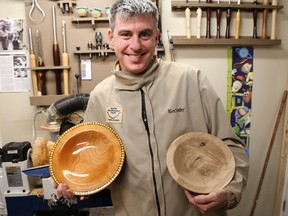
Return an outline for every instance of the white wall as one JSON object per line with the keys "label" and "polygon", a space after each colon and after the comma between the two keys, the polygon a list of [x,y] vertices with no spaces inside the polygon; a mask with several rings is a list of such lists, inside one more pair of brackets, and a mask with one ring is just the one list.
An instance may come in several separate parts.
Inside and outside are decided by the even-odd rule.
{"label": "white wall", "polygon": [[[253,98],[250,160],[251,166],[249,179],[246,192],[244,193],[242,201],[239,207],[229,212],[229,216],[244,216],[249,215],[256,191],[266,155],[283,92],[287,88],[288,68],[288,0],[280,0],[280,4],[284,6],[284,9],[280,10],[278,16],[278,36],[282,41],[282,45],[274,47],[254,47],[254,77]],[[25,140],[32,141],[32,127],[34,115],[36,108],[31,106],[29,102],[30,93],[0,93],[0,99],[1,103],[0,110],[0,145],[13,141],[21,141]],[[176,51],[176,61],[189,63],[196,66],[205,72],[211,80],[216,90],[225,104],[226,100],[227,47],[198,47],[192,46],[190,47],[175,47]],[[260,195],[255,212],[254,216],[272,216],[278,168],[279,154],[280,150],[283,121],[281,121],[278,131]],[[167,46],[167,38],[166,31],[169,30],[172,35],[185,35],[185,25],[184,12],[175,12],[171,11],[171,4],[170,0],[162,0],[162,9],[163,41]],[[24,0],[1,0],[0,17],[24,17]],[[243,13],[242,32],[248,35],[252,28],[251,21],[251,17]],[[13,8],[13,10],[7,10],[7,8]],[[192,27],[195,22],[192,19]],[[191,34],[195,35],[194,29]],[[232,22],[232,29],[235,24]],[[232,20],[235,20],[235,15]]]}

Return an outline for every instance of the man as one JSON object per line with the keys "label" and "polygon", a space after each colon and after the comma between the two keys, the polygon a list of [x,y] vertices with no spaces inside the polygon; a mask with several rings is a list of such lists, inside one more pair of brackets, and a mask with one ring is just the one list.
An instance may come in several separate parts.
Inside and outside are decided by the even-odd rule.
{"label": "man", "polygon": [[[157,28],[158,18],[158,11],[154,4],[146,0],[119,0],[111,7],[110,16],[110,25],[111,29],[108,34],[110,42],[110,47],[114,49],[118,59],[113,69],[113,75],[98,84],[91,93],[85,115],[85,121],[96,121],[109,125],[117,132],[123,141],[126,155],[124,166],[116,180],[110,186],[111,196],[116,216],[196,216],[205,214],[211,216],[226,215],[226,210],[235,207],[240,201],[242,190],[245,185],[248,171],[248,161],[242,144],[232,132],[221,101],[202,72],[191,66],[183,64],[163,61],[156,58],[154,54],[159,38],[159,32]],[[166,154],[171,143],[179,136],[192,131],[200,131],[212,134],[223,140],[230,148],[234,154],[236,163],[236,170],[233,180],[225,189],[218,190],[206,195],[193,195],[179,186],[171,177],[166,166]],[[59,195],[65,197],[73,197],[72,192],[68,190],[66,185],[60,184],[58,188]],[[108,116],[109,112],[111,108],[122,114],[112,118]]]}

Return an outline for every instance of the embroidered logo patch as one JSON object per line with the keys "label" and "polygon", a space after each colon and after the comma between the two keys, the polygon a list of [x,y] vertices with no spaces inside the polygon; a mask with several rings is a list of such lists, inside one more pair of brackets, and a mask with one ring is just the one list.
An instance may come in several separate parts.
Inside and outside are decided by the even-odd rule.
{"label": "embroidered logo patch", "polygon": [[106,122],[113,123],[121,123],[122,119],[122,107],[107,107],[106,110]]}

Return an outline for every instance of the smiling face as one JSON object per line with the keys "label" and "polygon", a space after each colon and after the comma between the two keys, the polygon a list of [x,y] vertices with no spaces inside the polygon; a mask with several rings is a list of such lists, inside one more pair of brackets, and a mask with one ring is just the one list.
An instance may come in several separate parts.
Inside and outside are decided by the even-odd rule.
{"label": "smiling face", "polygon": [[110,43],[110,47],[114,49],[116,56],[118,57],[121,68],[121,70],[124,70],[134,74],[141,73],[146,69],[155,53],[155,49],[157,45],[159,37],[159,31],[155,25],[155,21],[151,15],[134,16],[131,18],[123,20],[117,15],[116,15],[114,32],[109,31],[108,35]]}

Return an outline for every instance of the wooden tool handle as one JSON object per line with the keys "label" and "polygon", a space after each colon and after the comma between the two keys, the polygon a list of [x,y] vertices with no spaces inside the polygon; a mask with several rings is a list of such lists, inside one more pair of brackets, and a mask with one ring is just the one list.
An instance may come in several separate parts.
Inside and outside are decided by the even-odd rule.
{"label": "wooden tool handle", "polygon": [[187,7],[185,11],[186,21],[186,32],[187,38],[191,38],[191,30],[190,30],[191,28],[190,23],[191,25],[190,18],[190,9]]}
{"label": "wooden tool handle", "polygon": [[207,18],[206,16],[207,21],[206,26],[206,38],[211,38],[211,8],[207,8],[207,16],[206,14]]}
{"label": "wooden tool handle", "polygon": [[236,16],[236,24],[235,35],[235,39],[239,39],[240,37],[240,18],[241,20],[240,13],[240,9],[238,9]]}
{"label": "wooden tool handle", "polygon": [[226,12],[226,21],[227,25],[226,23],[226,29],[225,38],[230,38],[230,30],[231,16],[231,10],[229,7]]}
{"label": "wooden tool handle", "polygon": [[201,38],[201,23],[202,13],[202,9],[199,7],[197,10],[197,19],[196,17],[197,21],[197,31],[196,38]]}
{"label": "wooden tool handle", "polygon": [[[64,90],[64,94],[67,95],[69,94],[69,76],[68,69],[63,69],[63,74]],[[62,53],[62,65],[64,66],[68,66],[69,62],[68,64],[68,53]]]}
{"label": "wooden tool handle", "polygon": [[[264,9],[263,13],[262,26],[262,34],[261,38],[264,39],[268,38],[267,37],[267,23],[268,13],[268,9]],[[269,0],[263,0],[263,5],[267,5],[269,4]]]}
{"label": "wooden tool handle", "polygon": [[[206,16],[207,21],[206,24],[206,38],[211,38],[211,8],[208,7],[206,13],[207,13]],[[213,1],[211,0],[206,0],[206,3],[210,3]]]}
{"label": "wooden tool handle", "polygon": [[220,29],[221,15],[221,10],[218,8],[216,11],[217,25],[217,27],[216,38],[220,38]]}
{"label": "wooden tool handle", "polygon": [[37,74],[35,70],[32,69],[36,67],[36,57],[34,53],[31,53],[30,56],[30,63],[32,78],[32,84],[33,94],[34,96],[38,96],[37,78]]}
{"label": "wooden tool handle", "polygon": [[[253,12],[253,38],[256,39],[257,39],[257,27],[258,13],[257,9],[254,9]],[[257,0],[254,0],[253,4],[255,5],[257,4]]]}
{"label": "wooden tool handle", "polygon": [[44,71],[38,71],[38,74],[40,86],[41,94],[43,95],[47,95],[46,84],[46,75]]}
{"label": "wooden tool handle", "polygon": [[[275,40],[276,38],[276,27],[277,13],[277,9],[273,9],[272,13],[271,24],[271,40]],[[272,5],[278,5],[278,0],[272,0]]]}

